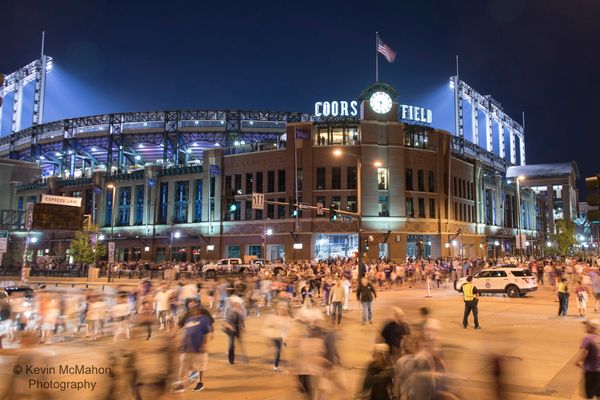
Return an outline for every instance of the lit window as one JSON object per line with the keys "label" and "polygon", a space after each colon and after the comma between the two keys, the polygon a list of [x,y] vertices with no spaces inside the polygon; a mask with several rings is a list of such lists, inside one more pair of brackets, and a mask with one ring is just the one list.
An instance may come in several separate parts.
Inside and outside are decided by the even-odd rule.
{"label": "lit window", "polygon": [[378,190],[388,190],[389,186],[389,178],[388,169],[386,168],[378,168],[377,172],[378,180]]}

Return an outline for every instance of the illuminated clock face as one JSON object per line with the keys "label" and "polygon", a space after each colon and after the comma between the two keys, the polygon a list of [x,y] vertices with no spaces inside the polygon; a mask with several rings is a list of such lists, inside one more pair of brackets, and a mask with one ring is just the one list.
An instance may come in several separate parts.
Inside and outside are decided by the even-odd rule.
{"label": "illuminated clock face", "polygon": [[392,100],[390,96],[386,93],[381,91],[377,91],[370,96],[369,102],[370,106],[376,113],[381,114],[386,114],[391,110],[392,106]]}

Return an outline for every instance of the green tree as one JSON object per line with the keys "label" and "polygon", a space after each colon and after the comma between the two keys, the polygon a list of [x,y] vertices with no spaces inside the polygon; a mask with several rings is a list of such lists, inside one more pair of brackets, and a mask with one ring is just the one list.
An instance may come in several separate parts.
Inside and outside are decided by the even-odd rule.
{"label": "green tree", "polygon": [[106,245],[96,242],[96,246],[93,245],[89,234],[96,234],[92,233],[77,231],[79,232],[75,232],[74,238],[71,243],[70,249],[74,260],[77,263],[92,264],[96,260],[100,259],[106,255]]}
{"label": "green tree", "polygon": [[559,255],[566,256],[572,246],[576,243],[575,234],[575,223],[570,220],[560,219],[556,221],[555,226],[557,233],[551,236],[556,244],[556,250]]}

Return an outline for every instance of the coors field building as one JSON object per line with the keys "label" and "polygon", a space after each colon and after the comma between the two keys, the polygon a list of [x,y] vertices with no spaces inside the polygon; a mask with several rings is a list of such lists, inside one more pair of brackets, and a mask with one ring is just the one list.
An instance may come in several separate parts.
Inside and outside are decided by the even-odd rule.
{"label": "coors field building", "polygon": [[[227,110],[142,112],[92,116],[39,124],[0,139],[0,157],[37,163],[42,178],[32,183],[15,183],[9,207],[22,213],[30,202],[39,202],[43,193],[81,198],[84,212],[92,223],[101,228],[100,240],[115,242],[117,260],[200,260],[249,256],[292,260],[356,255],[361,247],[367,259],[386,258],[401,260],[408,256],[475,256],[515,254],[517,245],[515,235],[522,234],[527,242],[520,245],[526,253],[534,251],[540,232],[545,232],[544,205],[532,190],[519,188],[519,180],[507,181],[505,172],[509,166],[525,164],[524,128],[507,116],[493,99],[480,95],[460,80],[457,88],[452,79],[456,112],[456,135],[435,128],[431,110],[399,103],[397,90],[383,83],[372,84],[356,100],[315,102],[313,113],[233,111]],[[66,254],[72,234],[65,231],[31,232],[33,256]],[[263,194],[263,208],[253,208],[252,194]],[[463,121],[466,106],[471,108],[471,117]]]}

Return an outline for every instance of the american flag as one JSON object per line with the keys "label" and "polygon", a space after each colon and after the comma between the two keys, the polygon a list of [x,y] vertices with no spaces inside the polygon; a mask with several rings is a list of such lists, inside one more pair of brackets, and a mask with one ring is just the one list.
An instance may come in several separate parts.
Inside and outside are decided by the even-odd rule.
{"label": "american flag", "polygon": [[386,59],[387,61],[391,63],[395,61],[396,56],[396,52],[394,51],[387,45],[377,36],[377,51],[383,55]]}

